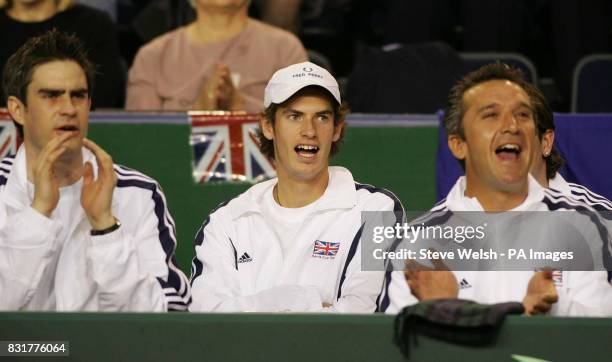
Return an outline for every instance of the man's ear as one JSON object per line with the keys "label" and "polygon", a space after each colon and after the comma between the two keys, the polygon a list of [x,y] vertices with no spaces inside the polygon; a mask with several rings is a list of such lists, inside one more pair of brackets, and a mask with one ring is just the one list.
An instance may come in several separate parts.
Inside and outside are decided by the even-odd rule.
{"label": "man's ear", "polygon": [[19,124],[19,125],[24,126],[25,120],[26,107],[24,103],[15,96],[9,96],[7,100],[7,109],[13,120]]}
{"label": "man's ear", "polygon": [[274,129],[271,120],[270,120],[266,117],[261,117],[260,122],[260,126],[263,134],[265,138],[269,140],[273,140],[274,138]]}
{"label": "man's ear", "polygon": [[334,127],[334,131],[332,141],[335,142],[339,140],[342,134],[343,129],[345,125],[345,123],[343,120],[342,122],[335,126]]}
{"label": "man's ear", "polygon": [[547,129],[542,136],[541,140],[542,154],[545,157],[549,156],[552,151],[554,140],[555,134],[554,136],[554,131],[550,129]]}
{"label": "man's ear", "polygon": [[461,136],[457,135],[449,135],[447,139],[448,146],[450,150],[454,157],[460,160],[465,160],[467,152],[467,145],[465,141]]}

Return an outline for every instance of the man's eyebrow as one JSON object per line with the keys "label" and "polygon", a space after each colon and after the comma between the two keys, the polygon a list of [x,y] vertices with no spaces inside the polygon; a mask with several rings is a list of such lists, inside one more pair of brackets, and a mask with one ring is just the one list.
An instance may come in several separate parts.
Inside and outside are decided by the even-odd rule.
{"label": "man's eyebrow", "polygon": [[484,111],[496,108],[498,104],[496,103],[490,103],[492,104],[488,104],[477,109],[477,113],[480,113]]}
{"label": "man's eyebrow", "polygon": [[[40,94],[58,96],[63,94],[66,93],[66,90],[62,89],[45,88],[41,88],[36,92]],[[86,88],[76,88],[78,89],[70,90],[69,92],[71,96],[78,95],[84,95],[88,94],[88,89]]]}
{"label": "man's eyebrow", "polygon": [[285,114],[291,113],[294,114],[303,114],[303,112],[290,108],[284,108],[282,112]]}
{"label": "man's eyebrow", "polygon": [[533,111],[533,106],[531,104],[524,102],[520,102],[520,104],[516,107],[518,108],[525,107],[532,111]]}
{"label": "man's eyebrow", "polygon": [[39,93],[47,95],[60,95],[65,93],[65,90],[61,89],[43,88],[40,89],[36,92]]}
{"label": "man's eyebrow", "polygon": [[[284,108],[282,111],[283,114],[296,114],[301,115],[305,113],[303,112],[295,109],[289,108]],[[324,109],[326,110],[319,111],[314,114],[318,115],[326,115],[333,114],[333,111],[330,109]]]}
{"label": "man's eyebrow", "polygon": [[80,88],[72,90],[70,92],[71,95],[84,95],[88,94],[88,89],[86,88]]}

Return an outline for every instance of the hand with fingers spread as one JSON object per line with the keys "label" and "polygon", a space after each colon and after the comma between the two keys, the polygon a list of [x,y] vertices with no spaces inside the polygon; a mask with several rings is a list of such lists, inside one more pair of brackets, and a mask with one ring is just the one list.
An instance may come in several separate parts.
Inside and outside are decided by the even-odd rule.
{"label": "hand with fingers spread", "polygon": [[200,95],[196,101],[195,107],[199,109],[220,110],[238,110],[243,108],[243,100],[240,93],[233,83],[231,76],[231,72],[227,66],[222,64],[216,64],[214,71],[205,83],[202,88]]}
{"label": "hand with fingers spread", "polygon": [[544,314],[548,312],[552,307],[552,305],[558,301],[558,295],[552,277],[552,270],[546,270],[544,271],[536,272],[531,278],[528,285],[526,295],[523,300],[523,304],[525,309],[525,314],[529,315]]}
{"label": "hand with fingers spread", "polygon": [[458,294],[458,284],[453,272],[449,270],[442,260],[438,259],[431,259],[434,267],[430,268],[418,263],[413,260],[407,260],[404,275],[407,283],[410,288],[412,294],[420,301],[436,299],[457,298]]}
{"label": "hand with fingers spread", "polygon": [[54,167],[58,159],[66,150],[64,143],[75,135],[74,134],[66,132],[48,142],[42,150],[39,155],[32,173],[32,181],[34,185],[34,195],[32,207],[36,210],[49,218],[56,207],[59,201],[59,184],[54,172]]}
{"label": "hand with fingers spread", "polygon": [[117,177],[113,167],[113,162],[111,156],[89,139],[83,139],[83,145],[95,155],[98,166],[98,174],[96,179],[94,179],[93,168],[91,162],[86,162],[83,167],[83,186],[81,192],[81,204],[89,220],[93,230],[101,230],[109,228],[117,222],[111,211],[113,192],[117,182]]}

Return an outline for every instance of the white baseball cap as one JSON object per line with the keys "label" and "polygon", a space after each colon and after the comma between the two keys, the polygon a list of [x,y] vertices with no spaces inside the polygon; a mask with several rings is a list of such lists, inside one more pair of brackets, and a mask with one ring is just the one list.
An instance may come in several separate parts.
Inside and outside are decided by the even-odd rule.
{"label": "white baseball cap", "polygon": [[338,84],[335,78],[325,69],[311,62],[304,62],[302,63],[294,64],[275,72],[265,88],[264,107],[268,107],[272,103],[279,104],[287,100],[298,91],[305,87],[314,85],[319,86],[327,90],[340,105],[341,101],[340,93]]}

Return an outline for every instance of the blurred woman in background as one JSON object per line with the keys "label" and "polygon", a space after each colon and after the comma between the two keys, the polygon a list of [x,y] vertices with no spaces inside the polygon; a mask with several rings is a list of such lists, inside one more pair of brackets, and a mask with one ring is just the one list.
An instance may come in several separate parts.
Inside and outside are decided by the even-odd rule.
{"label": "blurred woman in background", "polygon": [[307,60],[306,51],[298,38],[290,33],[248,17],[249,0],[192,0],[191,4],[196,9],[197,17],[194,22],[158,37],[140,49],[129,72],[126,108],[132,110],[186,110],[190,109],[217,110],[245,110],[256,113],[262,110],[265,84],[275,71],[286,66]]}

